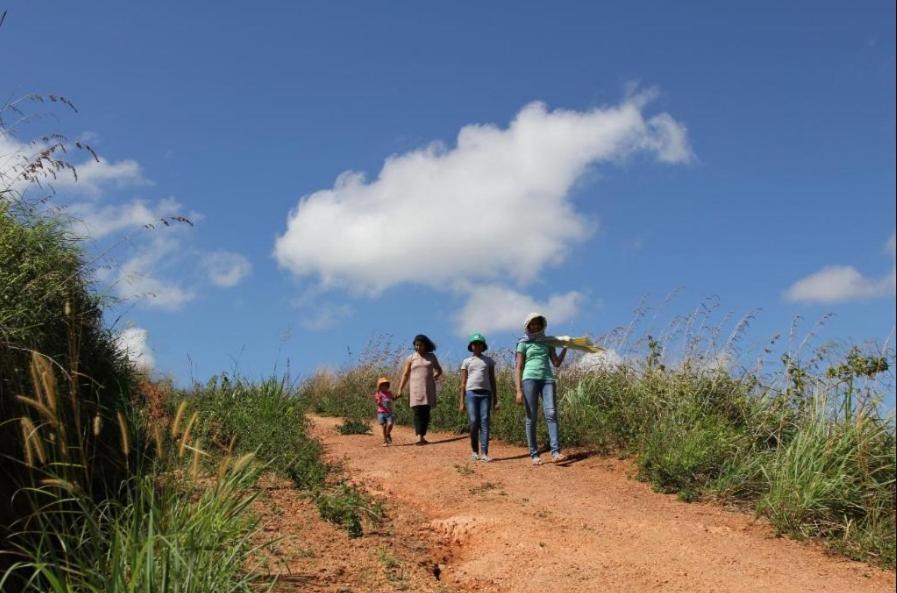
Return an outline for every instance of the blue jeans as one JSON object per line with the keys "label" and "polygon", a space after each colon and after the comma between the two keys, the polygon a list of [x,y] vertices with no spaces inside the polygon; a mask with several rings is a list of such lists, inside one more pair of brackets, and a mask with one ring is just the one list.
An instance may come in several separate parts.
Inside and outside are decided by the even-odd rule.
{"label": "blue jeans", "polygon": [[550,449],[552,453],[560,453],[559,435],[555,402],[556,383],[537,379],[523,379],[523,389],[526,418],[525,422],[526,436],[530,455],[534,457],[538,455],[538,449],[536,441],[536,428],[538,399],[541,394],[543,412],[548,429]]}
{"label": "blue jeans", "polygon": [[465,393],[466,407],[468,415],[471,447],[474,453],[479,453],[481,448],[483,455],[488,455],[489,435],[489,425],[491,405],[491,394],[489,390],[467,390]]}

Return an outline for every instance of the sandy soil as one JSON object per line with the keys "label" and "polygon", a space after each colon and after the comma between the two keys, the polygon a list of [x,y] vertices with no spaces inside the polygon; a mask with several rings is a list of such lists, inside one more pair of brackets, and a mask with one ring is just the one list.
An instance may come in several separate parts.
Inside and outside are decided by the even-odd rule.
{"label": "sandy soil", "polygon": [[256,565],[266,577],[277,576],[278,582],[275,591],[279,593],[387,593],[397,591],[429,593],[460,593],[460,589],[445,584],[436,575],[443,546],[437,535],[430,530],[421,528],[421,517],[397,512],[388,504],[388,517],[378,525],[366,525],[363,537],[352,539],[342,527],[327,522],[321,518],[315,505],[288,481],[268,475],[260,479],[261,494],[254,504],[254,510],[261,514],[263,530],[256,543],[262,544],[274,540],[274,544],[259,551]]}
{"label": "sandy soil", "polygon": [[386,500],[390,519],[375,533],[350,541],[339,528],[329,526],[314,518],[314,509],[292,489],[273,487],[260,505],[285,509],[280,514],[267,512],[267,529],[284,536],[285,590],[320,591],[401,591],[566,592],[570,593],[664,591],[701,592],[895,591],[895,574],[828,554],[817,545],[775,537],[768,526],[751,516],[706,504],[685,504],[670,496],[654,493],[649,486],[629,478],[631,467],[627,462],[579,453],[563,464],[532,467],[524,449],[493,442],[493,464],[470,462],[467,437],[433,433],[430,446],[413,446],[410,428],[396,427],[394,447],[381,448],[379,436],[340,435],[334,428],[340,419],[313,418],[316,435],[325,443],[328,458],[342,461],[349,475]]}

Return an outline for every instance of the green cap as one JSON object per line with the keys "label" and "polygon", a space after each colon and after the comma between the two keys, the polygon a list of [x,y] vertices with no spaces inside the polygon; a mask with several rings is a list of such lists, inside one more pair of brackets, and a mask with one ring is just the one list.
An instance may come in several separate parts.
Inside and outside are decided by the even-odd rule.
{"label": "green cap", "polygon": [[483,351],[486,351],[488,348],[485,336],[479,333],[474,332],[469,338],[468,350],[472,352],[471,344],[475,342],[481,342],[483,345]]}

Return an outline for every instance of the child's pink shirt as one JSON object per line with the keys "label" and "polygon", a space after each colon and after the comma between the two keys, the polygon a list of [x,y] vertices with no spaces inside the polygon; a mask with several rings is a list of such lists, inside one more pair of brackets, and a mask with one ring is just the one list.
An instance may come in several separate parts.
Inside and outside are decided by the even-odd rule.
{"label": "child's pink shirt", "polygon": [[391,391],[377,391],[374,395],[377,405],[377,413],[392,413],[392,404],[394,397]]}

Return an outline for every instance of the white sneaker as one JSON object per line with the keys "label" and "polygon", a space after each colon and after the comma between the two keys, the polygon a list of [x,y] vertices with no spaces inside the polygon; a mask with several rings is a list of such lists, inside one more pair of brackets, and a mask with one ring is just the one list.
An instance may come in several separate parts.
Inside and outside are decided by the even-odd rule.
{"label": "white sneaker", "polygon": [[488,462],[492,462],[492,458],[487,454],[482,454],[479,459],[480,461],[488,463]]}
{"label": "white sneaker", "polygon": [[552,462],[557,463],[565,461],[567,458],[565,454],[558,452],[554,452],[556,453],[552,453]]}
{"label": "white sneaker", "polygon": [[472,461],[476,461],[480,459],[479,455],[476,453],[471,452],[471,459]]}
{"label": "white sneaker", "polygon": [[534,456],[530,459],[532,459],[532,465],[536,466],[541,465],[542,465],[542,461],[539,456]]}

